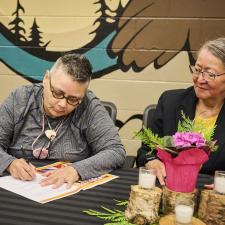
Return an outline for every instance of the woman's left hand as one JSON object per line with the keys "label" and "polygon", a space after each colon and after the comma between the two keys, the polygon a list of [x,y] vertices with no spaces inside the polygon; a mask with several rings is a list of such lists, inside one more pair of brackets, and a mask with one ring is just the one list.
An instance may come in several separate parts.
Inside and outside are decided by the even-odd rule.
{"label": "woman's left hand", "polygon": [[41,186],[45,186],[52,185],[52,188],[57,188],[61,186],[65,183],[67,183],[67,188],[69,189],[75,182],[79,180],[80,177],[79,176],[78,172],[71,166],[66,166],[66,167],[58,169],[54,171],[49,172],[45,174],[46,178],[42,179],[40,183]]}

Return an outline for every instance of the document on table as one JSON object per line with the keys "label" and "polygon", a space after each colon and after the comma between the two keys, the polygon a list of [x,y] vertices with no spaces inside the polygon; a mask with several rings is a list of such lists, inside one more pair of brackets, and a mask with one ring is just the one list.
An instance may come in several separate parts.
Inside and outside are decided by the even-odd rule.
{"label": "document on table", "polygon": [[117,178],[118,177],[110,174],[106,174],[99,177],[84,181],[76,182],[70,189],[66,188],[66,184],[64,184],[60,187],[56,189],[53,189],[52,186],[48,186],[42,187],[39,183],[44,177],[39,173],[40,171],[36,173],[36,177],[35,180],[31,181],[24,181],[16,179],[11,176],[0,177],[0,187],[7,190],[15,193],[25,197],[31,200],[41,203],[45,203],[61,198],[74,194],[82,190],[85,190],[96,186],[107,182],[113,179]]}
{"label": "document on table", "polygon": [[36,176],[35,180],[31,181],[24,181],[16,179],[11,176],[7,176],[3,177],[0,178],[0,187],[15,193],[23,196],[34,201],[36,201],[42,203],[63,197],[69,195],[70,193],[73,194],[79,191],[79,186],[75,185],[71,188],[70,189],[66,189],[66,185],[65,184],[60,187],[56,189],[54,189],[50,186],[42,187],[39,183],[44,177],[41,175],[37,173]]}

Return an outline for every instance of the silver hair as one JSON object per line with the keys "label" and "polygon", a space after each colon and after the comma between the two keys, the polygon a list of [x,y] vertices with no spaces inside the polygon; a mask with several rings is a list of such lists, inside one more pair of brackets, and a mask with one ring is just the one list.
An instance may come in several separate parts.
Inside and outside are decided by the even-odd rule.
{"label": "silver hair", "polygon": [[216,38],[218,39],[208,41],[202,45],[202,46],[199,51],[200,52],[201,50],[206,48],[207,49],[217,58],[220,59],[224,66],[225,66],[225,37],[220,37],[222,38]]}

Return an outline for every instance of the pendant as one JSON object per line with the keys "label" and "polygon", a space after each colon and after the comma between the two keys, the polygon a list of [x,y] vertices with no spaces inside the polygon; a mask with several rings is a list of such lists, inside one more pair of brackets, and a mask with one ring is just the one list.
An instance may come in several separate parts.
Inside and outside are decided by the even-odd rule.
{"label": "pendant", "polygon": [[45,133],[46,137],[51,140],[53,140],[56,136],[56,132],[53,130],[46,130]]}
{"label": "pendant", "polygon": [[48,156],[48,149],[46,148],[40,148],[33,150],[33,156],[37,159],[46,159]]}

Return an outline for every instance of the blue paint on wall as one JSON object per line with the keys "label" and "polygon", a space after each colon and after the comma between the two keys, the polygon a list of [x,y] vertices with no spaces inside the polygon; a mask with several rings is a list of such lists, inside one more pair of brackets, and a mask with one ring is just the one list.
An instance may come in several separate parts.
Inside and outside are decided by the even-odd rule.
{"label": "blue paint on wall", "polygon": [[48,61],[44,60],[41,59],[28,53],[22,49],[16,46],[5,38],[1,33],[0,36],[0,44],[1,48],[0,53],[0,59],[7,65],[15,71],[16,71],[21,74],[25,77],[32,78],[36,80],[42,80],[43,76],[43,73],[53,65],[53,62]]}
{"label": "blue paint on wall", "polygon": [[[54,62],[42,59],[32,55],[24,50],[16,46],[1,34],[0,35],[0,60],[15,71],[20,74],[25,78],[31,78],[37,81],[41,81],[46,70],[50,68]],[[107,69],[109,67],[116,65],[117,61],[117,58],[110,58],[106,50],[109,43],[117,32],[113,32],[110,34],[97,45],[91,49],[84,53],[84,54],[90,61],[92,65],[93,69],[93,73]]]}
{"label": "blue paint on wall", "polygon": [[107,53],[106,49],[107,49],[110,42],[115,35],[116,33],[116,31],[115,31],[110,34],[97,45],[92,47],[92,49],[88,51],[84,54],[90,61],[93,67],[93,72],[97,72],[105,69],[109,67],[113,66],[117,64],[117,58],[111,59]]}

